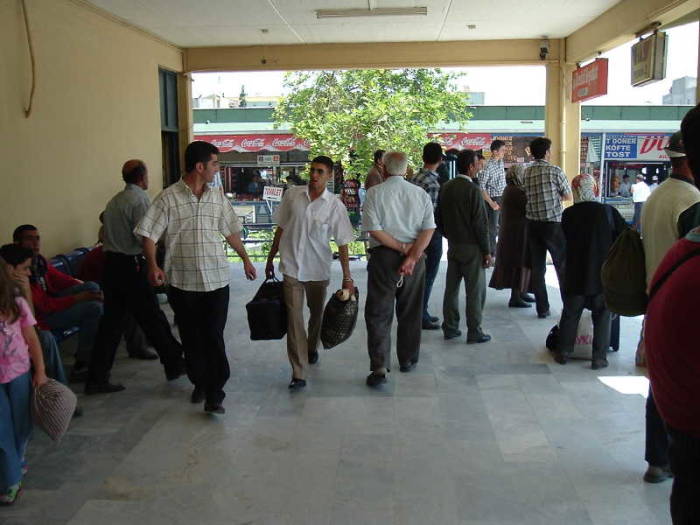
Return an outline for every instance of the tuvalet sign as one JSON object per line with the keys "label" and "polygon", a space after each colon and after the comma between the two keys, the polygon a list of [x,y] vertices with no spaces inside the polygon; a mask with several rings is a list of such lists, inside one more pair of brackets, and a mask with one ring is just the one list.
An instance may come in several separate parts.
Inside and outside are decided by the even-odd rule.
{"label": "tuvalet sign", "polygon": [[572,93],[571,98],[572,102],[578,102],[592,99],[607,94],[608,80],[608,58],[599,58],[585,66],[577,69],[572,74]]}
{"label": "tuvalet sign", "polygon": [[640,41],[633,45],[631,49],[631,84],[636,87],[645,85],[665,78],[666,68],[667,46],[668,38],[666,32],[656,32],[645,39],[640,39]]}

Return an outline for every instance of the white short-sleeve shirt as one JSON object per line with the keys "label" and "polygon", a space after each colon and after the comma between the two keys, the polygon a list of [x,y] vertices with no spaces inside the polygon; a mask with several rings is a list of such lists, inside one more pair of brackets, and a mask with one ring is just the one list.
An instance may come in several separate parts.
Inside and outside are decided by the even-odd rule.
{"label": "white short-sleeve shirt", "polygon": [[354,241],[354,232],[344,205],[335,195],[326,190],[316,199],[311,201],[308,191],[308,186],[296,186],[287,190],[276,213],[276,222],[283,232],[280,242],[280,272],[303,282],[329,280],[332,252],[329,243],[333,239],[339,247]]}

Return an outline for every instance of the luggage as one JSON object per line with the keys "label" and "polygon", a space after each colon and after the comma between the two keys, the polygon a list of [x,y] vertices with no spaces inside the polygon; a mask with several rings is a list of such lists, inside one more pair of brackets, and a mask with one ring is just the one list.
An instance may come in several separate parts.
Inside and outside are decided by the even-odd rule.
{"label": "luggage", "polygon": [[345,341],[351,336],[357,321],[359,306],[359,292],[356,286],[352,295],[344,290],[340,290],[333,295],[328,302],[325,308],[322,321],[321,332],[321,341],[325,349],[330,349]]}
{"label": "luggage", "polygon": [[610,311],[625,316],[636,316],[645,314],[648,301],[647,292],[645,254],[641,238],[638,232],[629,228],[621,234],[612,246],[607,258],[602,267],[601,276],[605,301]]}
{"label": "luggage", "polygon": [[267,280],[261,285],[253,299],[246,306],[251,340],[274,340],[283,338],[287,331],[287,314],[283,292],[283,283],[275,278]]}

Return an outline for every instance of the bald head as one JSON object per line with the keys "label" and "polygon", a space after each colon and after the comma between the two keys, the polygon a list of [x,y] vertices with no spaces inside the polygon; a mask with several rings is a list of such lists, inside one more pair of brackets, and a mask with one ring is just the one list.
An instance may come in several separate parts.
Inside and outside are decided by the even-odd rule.
{"label": "bald head", "polygon": [[124,181],[129,184],[134,184],[146,189],[148,188],[148,177],[147,168],[144,162],[138,159],[132,159],[125,162],[122,168],[122,176]]}

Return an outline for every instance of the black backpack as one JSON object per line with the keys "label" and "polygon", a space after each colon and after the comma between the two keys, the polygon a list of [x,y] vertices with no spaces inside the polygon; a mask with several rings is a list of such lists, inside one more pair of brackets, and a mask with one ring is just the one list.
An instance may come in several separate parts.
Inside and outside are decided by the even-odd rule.
{"label": "black backpack", "polygon": [[638,232],[632,229],[626,229],[614,242],[602,267],[601,278],[605,302],[609,310],[623,316],[636,316],[645,314],[648,303],[645,254],[641,238]]}

